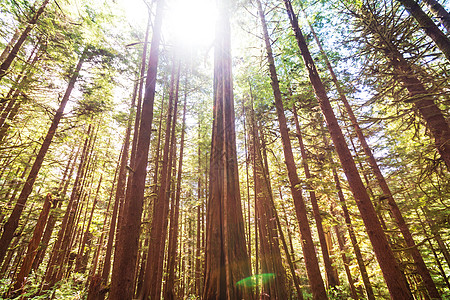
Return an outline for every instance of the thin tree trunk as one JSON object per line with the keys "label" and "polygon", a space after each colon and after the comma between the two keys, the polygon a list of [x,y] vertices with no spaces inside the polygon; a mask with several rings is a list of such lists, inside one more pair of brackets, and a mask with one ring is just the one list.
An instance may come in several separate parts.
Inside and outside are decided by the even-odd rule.
{"label": "thin tree trunk", "polygon": [[52,195],[49,193],[45,198],[42,210],[37,221],[31,240],[29,242],[26,254],[24,260],[23,258],[22,266],[16,279],[14,286],[14,291],[19,291],[22,289],[25,282],[25,278],[29,275],[33,262],[35,258],[38,247],[42,237],[47,220],[51,205],[52,205],[51,200]]}
{"label": "thin tree trunk", "polygon": [[442,25],[446,28],[448,34],[450,31],[450,15],[447,11],[438,1],[434,0],[422,0],[428,7],[429,9],[435,16]]}
{"label": "thin tree trunk", "polygon": [[[80,272],[84,273],[87,267],[87,260],[84,252],[87,244],[89,240],[93,237],[91,233],[90,232],[90,227],[98,200],[100,190],[103,176],[103,174],[101,174],[99,180],[95,196],[93,202],[89,218],[86,227],[83,231],[85,232],[82,238],[80,248],[79,254],[77,257],[75,272]],[[87,212],[87,207],[86,210]]]}
{"label": "thin tree trunk", "polygon": [[276,210],[273,204],[272,194],[272,190],[270,185],[268,169],[264,162],[261,152],[261,145],[258,126],[257,126],[253,108],[250,110],[250,146],[253,162],[254,181],[256,218],[259,230],[260,256],[262,274],[272,274],[276,277],[263,283],[262,298],[268,297],[272,299],[287,299],[288,295],[286,288],[286,276],[284,267],[282,263],[281,254],[278,240],[279,236],[276,219],[277,219]]}
{"label": "thin tree trunk", "polygon": [[50,127],[46,135],[29,174],[27,178],[24,186],[16,202],[16,204],[8,220],[4,226],[2,237],[0,239],[0,265],[3,260],[4,256],[11,241],[14,235],[14,232],[19,224],[19,220],[28,198],[33,189],[34,182],[36,181],[38,174],[51,143],[64,112],[64,109],[68,101],[77,79],[83,63],[85,59],[86,53],[83,53],[73,73],[59,107],[54,116]]}
{"label": "thin tree trunk", "polygon": [[[177,299],[177,295],[175,291],[175,268],[178,260],[177,257],[177,245],[179,226],[179,217],[180,205],[181,189],[182,171],[185,135],[186,107],[186,93],[185,95],[183,113],[182,134],[181,132],[180,150],[177,180],[177,185],[174,205],[172,208],[173,214],[171,214],[170,227],[169,241],[168,252],[167,273],[168,273],[165,287],[164,298],[166,300],[170,300]],[[199,255],[198,251],[196,255]],[[200,274],[196,275],[199,276]]]}
{"label": "thin tree trunk", "polygon": [[310,23],[309,22],[310,29],[323,56],[328,69],[331,75],[332,80],[336,87],[340,98],[345,108],[366,156],[366,158],[388,202],[390,210],[405,240],[407,246],[414,260],[417,270],[421,277],[426,287],[431,298],[436,299],[440,299],[440,295],[423,260],[422,256],[416,246],[414,240],[401,212],[394,199],[390,189],[384,177],[372,152],[360,127],[352,108],[349,103],[333,69],[326,53],[322,47],[319,39]]}
{"label": "thin tree trunk", "polygon": [[334,229],[338,242],[339,248],[344,266],[344,267],[349,284],[350,289],[351,293],[353,299],[359,299],[358,293],[356,289],[355,285],[350,269],[350,263],[349,259],[346,254],[345,242],[344,237],[339,228],[336,224],[334,227]]}
{"label": "thin tree trunk", "polygon": [[398,0],[405,8],[414,18],[425,32],[435,43],[437,47],[441,50],[448,60],[450,60],[450,40],[439,28],[431,19],[422,9],[418,3],[414,0]]}
{"label": "thin tree trunk", "polygon": [[306,186],[309,191],[314,216],[321,249],[326,273],[329,287],[334,287],[339,285],[339,279],[336,271],[332,264],[332,261],[329,254],[322,222],[322,218],[320,212],[316,195],[314,189],[310,186],[309,182],[312,178],[309,167],[308,163],[308,159],[303,141],[300,125],[298,119],[297,113],[297,109],[294,104],[293,110],[295,126],[296,126],[296,134],[299,142],[301,153],[302,158],[302,162],[305,174],[306,180]]}
{"label": "thin tree trunk", "polygon": [[109,298],[113,300],[126,299],[131,299],[134,294],[134,281],[137,257],[138,253],[140,230],[144,196],[146,173],[153,117],[153,111],[159,55],[159,47],[161,39],[161,28],[163,16],[164,0],[157,0],[156,14],[153,31],[147,74],[145,91],[143,101],[135,159],[134,169],[131,173],[131,185],[127,187],[124,210],[124,219],[119,232],[116,247],[113,269],[110,294]]}
{"label": "thin tree trunk", "polygon": [[358,172],[355,163],[346,143],[343,135],[333,111],[324,86],[320,78],[302,33],[299,27],[297,18],[294,12],[290,0],[284,0],[289,18],[293,29],[312,84],[323,114],[326,120],[330,134],[342,165],[363,220],[376,255],[391,296],[397,299],[412,299],[412,296],[405,281],[381,226],[372,203]]}
{"label": "thin tree trunk", "polygon": [[69,201],[66,210],[64,217],[60,226],[60,229],[49,260],[46,273],[43,281],[42,289],[46,290],[55,284],[54,277],[58,266],[62,267],[60,260],[63,250],[63,245],[67,239],[68,234],[66,233],[67,229],[73,221],[75,217],[76,209],[80,195],[82,177],[83,177],[85,169],[89,147],[89,143],[92,127],[89,125],[87,132],[87,137],[84,143],[79,165]]}
{"label": "thin tree trunk", "polygon": [[32,18],[28,22],[28,24],[22,32],[20,36],[15,43],[10,52],[3,61],[0,66],[0,81],[6,74],[13,61],[16,57],[21,47],[41,15],[44,11],[46,6],[50,0],[44,0],[43,2]]}
{"label": "thin tree trunk", "polygon": [[14,33],[12,38],[6,46],[0,56],[0,62],[3,62],[6,58],[14,45],[18,39],[20,35],[20,28],[17,28]]}
{"label": "thin tree trunk", "polygon": [[98,241],[92,264],[90,268],[89,277],[86,286],[89,286],[87,296],[88,300],[100,300],[104,298],[103,294],[102,283],[101,268],[97,274],[97,268],[102,250],[105,248],[103,242],[106,234],[108,218],[110,214],[110,209],[113,196],[116,189],[116,185],[118,173],[119,173],[121,158],[123,154],[124,147],[122,147],[114,174],[114,178],[112,182],[112,186],[110,190],[106,212],[104,217],[101,231],[101,235]]}
{"label": "thin tree trunk", "polygon": [[[379,38],[381,42],[385,46],[383,50],[388,58],[397,74],[398,81],[402,83],[409,93],[411,97],[407,101],[413,103],[414,107],[420,114],[424,120],[434,140],[436,149],[441,156],[448,169],[450,169],[450,127],[441,111],[434,101],[434,99],[427,90],[423,83],[419,79],[409,64],[393,43],[386,37],[384,32],[379,30],[379,24],[377,20],[377,16],[372,13],[367,7],[361,7],[363,21],[368,30]],[[369,22],[365,17],[372,19]]]}
{"label": "thin tree trunk", "polygon": [[[117,180],[117,186],[115,196],[113,209],[109,228],[108,237],[105,253],[103,266],[101,274],[101,286],[106,288],[110,272],[111,268],[111,259],[115,237],[116,237],[116,224],[118,220],[118,216],[119,208],[120,204],[124,202],[126,183],[126,169],[128,160],[131,130],[132,114],[130,114],[123,144],[122,154],[120,158],[120,163],[118,175]],[[98,298],[96,298],[100,300],[104,299],[105,295],[104,293],[99,293]],[[132,101],[132,106],[134,104]]]}
{"label": "thin tree trunk", "polygon": [[[58,218],[58,214],[57,210],[53,210],[56,208],[60,209],[62,205],[62,199],[55,199],[53,202],[53,207],[47,222],[40,245],[33,263],[32,270],[37,270],[39,266],[42,262],[45,256],[52,234],[56,223]],[[79,153],[80,149],[79,147],[72,162],[72,154],[64,172],[63,179],[61,182],[61,185],[56,196],[58,198],[63,198],[67,192],[68,186],[71,180],[73,173],[77,160]]]}
{"label": "thin tree trunk", "polygon": [[365,264],[354,230],[346,203],[346,201],[343,193],[338,175],[335,167],[333,167],[333,175],[336,188],[338,193],[338,197],[343,211],[344,218],[355,255],[359,268],[368,299],[371,300],[375,300],[375,297],[372,286],[370,282],[367,270]]}
{"label": "thin tree trunk", "polygon": [[158,196],[155,200],[153,214],[152,224],[150,234],[150,242],[153,246],[148,248],[147,260],[142,293],[138,297],[141,299],[158,299],[162,296],[157,291],[160,284],[157,279],[161,275],[160,262],[163,262],[167,227],[166,229],[166,224],[170,200],[169,200],[172,171],[173,147],[175,143],[175,129],[178,97],[178,93],[180,72],[180,63],[174,60],[172,68],[167,117],[166,123],[165,138],[161,171],[160,187]]}
{"label": "thin tree trunk", "polygon": [[8,103],[4,108],[1,113],[0,118],[0,144],[6,136],[7,130],[10,126],[8,123],[13,121],[18,111],[21,104],[18,98],[23,92],[22,88],[26,86],[31,79],[32,71],[39,57],[39,53],[41,49],[37,46],[35,46],[26,62],[25,66],[23,68],[21,73],[16,80],[17,84],[13,85],[5,98]]}
{"label": "thin tree trunk", "polygon": [[302,239],[302,246],[306,267],[308,277],[314,299],[327,299],[327,295],[320,271],[318,260],[316,256],[307,214],[306,207],[300,188],[301,183],[297,173],[297,170],[294,159],[286,119],[284,112],[283,102],[277,74],[267,27],[263,10],[260,1],[257,0],[258,9],[262,25],[269,66],[272,87],[275,100],[275,105],[278,117],[279,126],[282,139],[284,156],[289,178],[291,190]]}
{"label": "thin tree trunk", "polygon": [[[243,103],[243,111],[244,119],[243,117],[244,141],[245,157],[246,179],[246,185],[247,207],[247,224],[248,248],[248,256],[251,258],[251,220],[250,190],[249,175],[249,161],[247,141],[248,136],[247,132],[246,123],[246,114],[245,103]],[[251,85],[250,88],[251,90]]]}

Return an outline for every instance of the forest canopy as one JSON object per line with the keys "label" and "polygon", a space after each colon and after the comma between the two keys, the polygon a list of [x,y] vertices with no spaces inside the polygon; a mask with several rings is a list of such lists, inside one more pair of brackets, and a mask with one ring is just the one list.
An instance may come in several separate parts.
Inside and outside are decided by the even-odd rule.
{"label": "forest canopy", "polygon": [[318,299],[446,299],[450,297],[450,83],[450,3],[445,0],[189,0],[0,0],[0,298],[5,299]]}

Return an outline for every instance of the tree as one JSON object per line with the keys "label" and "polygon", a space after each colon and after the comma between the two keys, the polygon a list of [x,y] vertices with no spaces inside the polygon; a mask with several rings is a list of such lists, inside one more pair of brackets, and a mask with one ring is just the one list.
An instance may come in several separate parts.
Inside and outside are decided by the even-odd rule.
{"label": "tree", "polygon": [[400,270],[377,216],[375,210],[368,194],[362,182],[354,161],[333,111],[324,86],[320,78],[302,33],[299,27],[297,18],[289,0],[284,0],[288,15],[302,56],[306,67],[308,71],[310,80],[320,105],[323,114],[327,122],[327,126],[351,189],[364,222],[365,226],[384,276],[386,283],[391,294],[396,295],[402,299],[411,299],[412,297]]}
{"label": "tree", "polygon": [[119,299],[132,298],[134,294],[134,278],[139,242],[139,238],[145,185],[146,171],[153,117],[153,110],[156,88],[156,81],[159,57],[159,46],[161,39],[161,28],[163,17],[164,0],[159,0],[157,3],[148,67],[144,97],[142,103],[142,108],[138,139],[136,149],[135,168],[131,175],[131,185],[128,185],[126,195],[123,214],[124,218],[118,235],[115,253],[111,283],[110,299]]}
{"label": "tree", "polygon": [[251,288],[239,283],[250,276],[250,266],[245,242],[243,218],[239,191],[235,129],[235,123],[231,67],[230,21],[231,3],[227,0],[220,0],[219,5],[219,14],[216,26],[216,32],[214,66],[214,114],[210,164],[210,177],[209,198],[207,203],[205,277],[204,282],[203,299],[239,299],[243,297],[247,299],[252,299]]}
{"label": "tree", "polygon": [[38,154],[28,176],[24,186],[16,202],[14,209],[5,225],[0,241],[0,263],[2,262],[6,253],[8,247],[14,235],[14,232],[17,228],[19,220],[28,198],[32,191],[34,182],[35,182],[43,162],[51,143],[64,112],[65,107],[77,80],[82,66],[84,62],[89,56],[88,48],[80,55],[78,63],[73,71],[65,93],[55,114],[51,125],[45,137]]}
{"label": "tree", "polygon": [[428,36],[434,41],[437,46],[443,53],[448,60],[450,60],[450,40],[438,27],[431,19],[422,9],[419,5],[415,0],[398,0],[415,19]]}
{"label": "tree", "polygon": [[294,202],[297,218],[299,224],[302,241],[302,246],[308,277],[310,283],[312,294],[315,299],[327,299],[325,288],[320,272],[319,266],[315,251],[305,205],[300,187],[301,183],[297,173],[296,167],[292,151],[283,104],[282,97],[271,47],[271,43],[269,39],[268,31],[261,3],[257,1],[259,15],[261,20],[270,73],[272,87],[275,100],[275,104],[283,145],[283,151],[289,179],[291,191]]}

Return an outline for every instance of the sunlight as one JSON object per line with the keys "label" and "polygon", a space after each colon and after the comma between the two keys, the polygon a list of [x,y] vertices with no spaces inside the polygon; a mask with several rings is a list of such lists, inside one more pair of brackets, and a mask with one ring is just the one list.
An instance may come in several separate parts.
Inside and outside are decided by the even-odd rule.
{"label": "sunlight", "polygon": [[214,32],[216,17],[216,8],[214,0],[174,0],[169,2],[163,26],[166,27],[171,40],[173,38],[176,42],[184,45],[205,46],[212,45],[214,38]]}

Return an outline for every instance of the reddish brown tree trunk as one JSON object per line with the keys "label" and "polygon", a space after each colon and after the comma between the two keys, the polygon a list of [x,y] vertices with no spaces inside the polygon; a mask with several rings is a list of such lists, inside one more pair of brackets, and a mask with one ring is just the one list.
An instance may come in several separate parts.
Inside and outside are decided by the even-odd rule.
{"label": "reddish brown tree trunk", "polygon": [[[40,245],[33,263],[32,270],[37,270],[39,266],[42,262],[46,253],[54,228],[58,218],[58,214],[57,210],[53,210],[50,214],[47,223]],[[70,158],[63,176],[60,187],[57,194],[57,198],[64,198],[68,188],[68,186],[71,180],[73,173],[77,160],[79,153],[80,149],[79,147],[72,162],[72,155]],[[57,199],[53,201],[53,205],[52,209],[56,208],[60,209],[62,205],[62,199]]]}
{"label": "reddish brown tree trunk", "polygon": [[16,80],[17,84],[13,84],[5,98],[8,103],[4,108],[1,113],[0,118],[0,143],[3,141],[7,134],[7,131],[10,126],[11,125],[7,124],[13,121],[21,105],[21,101],[19,101],[19,97],[23,92],[23,88],[27,86],[31,79],[31,77],[36,66],[35,65],[39,57],[39,53],[42,49],[39,48],[39,46],[35,46],[30,55],[23,68],[21,73]]}
{"label": "reddish brown tree trunk", "polygon": [[43,2],[32,18],[28,22],[28,24],[22,32],[20,36],[15,43],[10,52],[3,61],[0,66],[0,81],[6,74],[13,61],[17,56],[18,52],[36,23],[41,15],[44,11],[46,7],[50,0],[44,0]]}
{"label": "reddish brown tree trunk", "polygon": [[111,282],[110,299],[131,299],[134,294],[134,281],[139,242],[140,231],[145,185],[146,173],[153,117],[153,110],[156,87],[156,83],[159,55],[159,48],[161,37],[161,29],[163,14],[164,0],[157,0],[156,14],[153,31],[147,74],[145,92],[143,100],[138,139],[136,149],[136,155],[134,169],[131,173],[131,185],[127,187],[123,223],[119,232],[116,246],[115,257]]}
{"label": "reddish brown tree trunk", "polygon": [[353,127],[364,151],[367,160],[376,178],[379,185],[388,201],[390,210],[403,236],[416,265],[418,273],[419,273],[429,293],[430,297],[438,299],[441,298],[420,253],[416,246],[408,227],[402,215],[400,210],[395,201],[384,177],[372,152],[361,129],[354,113],[341,86],[333,69],[326,53],[323,49],[321,44],[311,24],[309,24],[310,28],[322,54],[333,81],[337,89],[340,99],[344,105]]}
{"label": "reddish brown tree trunk", "polygon": [[306,186],[309,191],[310,197],[311,202],[313,210],[313,214],[316,222],[316,226],[323,258],[326,273],[329,287],[334,287],[339,285],[339,279],[337,275],[337,272],[333,266],[328,250],[324,231],[322,223],[322,219],[319,208],[315,191],[308,182],[312,179],[308,163],[308,159],[303,141],[302,135],[295,105],[294,104],[293,111],[294,116],[294,120],[296,127],[296,132],[300,147],[302,159],[302,161],[306,179]]}
{"label": "reddish brown tree trunk", "polygon": [[367,17],[370,21],[363,19],[366,27],[371,33],[377,36],[383,46],[383,50],[391,63],[393,68],[396,72],[398,80],[406,88],[409,93],[410,97],[408,101],[413,103],[414,107],[419,113],[425,121],[426,125],[434,139],[436,149],[441,156],[448,169],[450,169],[450,127],[445,118],[442,112],[436,104],[433,97],[427,90],[423,83],[419,79],[412,68],[394,44],[386,36],[385,32],[379,30],[380,25],[377,19],[378,16],[369,11],[367,7],[361,7],[362,18]]}
{"label": "reddish brown tree trunk", "polygon": [[299,27],[296,15],[289,0],[284,0],[288,15],[304,61],[309,74],[309,77],[324,116],[337,153],[342,165],[363,220],[383,274],[386,283],[390,292],[391,296],[397,299],[412,299],[412,297],[391,249],[387,239],[383,231],[370,198],[360,177],[354,161],[333,111],[324,86],[320,78],[302,33]]}
{"label": "reddish brown tree trunk", "polygon": [[171,211],[170,222],[169,243],[168,248],[167,277],[164,294],[164,300],[170,300],[177,299],[177,295],[175,291],[175,268],[178,260],[177,257],[177,243],[179,227],[179,216],[180,204],[181,190],[182,170],[184,147],[185,132],[186,110],[186,93],[185,95],[183,113],[183,118],[181,138],[180,145],[180,155],[178,167],[177,183],[175,199],[174,204]]}
{"label": "reddish brown tree trunk", "polygon": [[339,228],[336,224],[334,228],[335,233],[338,241],[339,249],[341,253],[341,256],[346,274],[348,280],[351,293],[353,299],[359,299],[358,293],[356,289],[355,285],[350,269],[350,261],[346,254],[345,242],[344,237]]}
{"label": "reddish brown tree trunk", "polygon": [[283,150],[292,194],[302,239],[302,247],[305,260],[306,268],[313,296],[316,299],[327,299],[326,293],[314,247],[305,204],[300,187],[301,183],[297,173],[297,170],[294,159],[286,119],[284,112],[283,102],[271,46],[264,14],[260,1],[257,1],[258,9],[262,25],[268,60],[272,87],[275,99],[275,103],[283,146]]}
{"label": "reddish brown tree trunk", "polygon": [[38,247],[42,237],[47,220],[51,205],[51,200],[52,194],[48,193],[44,201],[43,207],[38,219],[34,230],[33,235],[28,245],[27,252],[24,259],[23,258],[22,266],[17,276],[16,281],[14,285],[14,290],[18,291],[22,289],[26,278],[30,272],[33,262],[35,258]]}
{"label": "reddish brown tree trunk", "polygon": [[164,258],[164,253],[167,227],[167,220],[170,198],[169,196],[172,172],[173,149],[175,142],[175,130],[177,107],[180,70],[180,64],[174,61],[172,69],[168,108],[166,124],[164,149],[161,170],[161,176],[159,192],[154,204],[152,224],[150,234],[150,242],[153,246],[149,248],[142,292],[139,296],[140,299],[146,299],[149,297],[152,299],[159,299],[161,295],[158,291],[160,284],[158,277],[162,275],[162,267],[160,270],[160,264]]}
{"label": "reddish brown tree trunk", "polygon": [[[88,136],[85,140],[76,176],[69,201],[66,210],[64,217],[60,226],[61,227],[58,233],[57,239],[55,243],[47,266],[47,270],[43,282],[43,289],[45,290],[53,286],[56,281],[55,277],[58,269],[58,265],[62,269],[62,260],[61,258],[63,250],[63,245],[67,243],[68,236],[67,230],[74,221],[75,218],[76,208],[79,202],[82,179],[84,175],[89,147],[89,142],[90,138]],[[87,135],[91,136],[91,126],[88,126]]]}
{"label": "reddish brown tree trunk", "polygon": [[214,64],[214,86],[213,127],[210,164],[210,178],[209,197],[207,205],[205,277],[203,294],[202,298],[206,300],[219,299],[253,299],[251,291],[239,282],[251,275],[250,263],[246,247],[242,209],[240,199],[236,146],[234,104],[232,84],[230,26],[231,1],[227,0],[218,1],[219,14],[216,26],[215,55]]}
{"label": "reddish brown tree trunk", "polygon": [[367,298],[370,300],[375,300],[375,298],[372,286],[370,282],[367,270],[354,230],[346,203],[346,201],[343,193],[338,175],[335,167],[333,167],[333,175],[335,183],[336,188],[338,193],[338,197],[343,211],[344,218],[355,255],[360,271],[363,282],[366,290]]}
{"label": "reddish brown tree trunk", "polygon": [[16,204],[8,220],[4,226],[2,236],[0,240],[0,265],[2,261],[9,245],[14,235],[14,232],[18,226],[19,220],[28,198],[32,191],[34,183],[35,182],[43,162],[64,112],[64,109],[68,101],[77,79],[83,63],[85,59],[85,53],[83,53],[72,75],[65,93],[61,101],[60,105],[53,118],[52,123],[46,135],[28,176],[21,192],[16,202]]}
{"label": "reddish brown tree trunk", "polygon": [[414,0],[398,0],[415,19],[428,36],[434,41],[437,47],[441,50],[448,60],[450,60],[450,40],[439,28],[431,19],[422,9],[418,3]]}
{"label": "reddish brown tree trunk", "polygon": [[253,110],[250,111],[250,147],[253,159],[254,187],[256,198],[255,203],[256,215],[258,223],[260,250],[260,257],[262,274],[273,274],[275,278],[263,284],[261,298],[282,299],[288,299],[288,294],[286,290],[286,277],[285,270],[282,263],[281,254],[278,240],[279,236],[277,226],[277,218],[275,209],[272,203],[272,191],[270,185],[268,170],[263,160],[261,152],[261,146],[258,126],[257,126]]}
{"label": "reddish brown tree trunk", "polygon": [[[81,241],[80,250],[78,254],[76,263],[75,272],[80,272],[84,273],[87,267],[87,254],[85,254],[85,249],[87,245],[87,243],[93,238],[92,233],[90,233],[90,227],[93,217],[96,206],[98,201],[99,193],[101,186],[103,175],[104,174],[101,174],[99,180],[95,196],[93,202],[89,218],[86,227],[83,231],[85,232],[83,236]],[[87,212],[87,207],[86,210]]]}

